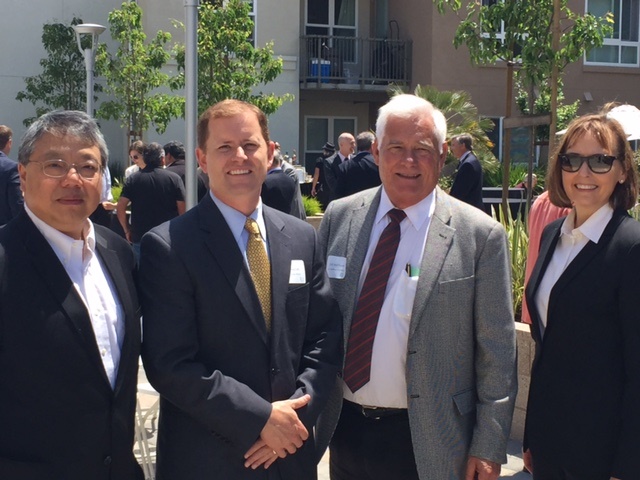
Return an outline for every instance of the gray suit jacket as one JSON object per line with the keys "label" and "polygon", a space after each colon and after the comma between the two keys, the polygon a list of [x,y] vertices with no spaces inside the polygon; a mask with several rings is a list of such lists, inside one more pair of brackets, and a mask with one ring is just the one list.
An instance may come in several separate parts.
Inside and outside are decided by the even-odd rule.
{"label": "gray suit jacket", "polygon": [[[428,233],[411,321],[407,349],[406,379],[410,426],[420,480],[463,479],[467,456],[472,455],[499,463],[506,463],[506,450],[517,388],[515,338],[509,257],[504,229],[484,213],[451,197],[437,188],[435,210]],[[333,202],[325,214],[319,231],[320,241],[326,255],[344,256],[348,259],[345,279],[331,279],[332,289],[344,316],[344,341],[346,346],[356,302],[356,290],[373,223],[380,200],[381,188],[376,188]],[[326,444],[336,425],[341,406],[342,393],[337,388],[318,425],[316,442],[322,447]]]}

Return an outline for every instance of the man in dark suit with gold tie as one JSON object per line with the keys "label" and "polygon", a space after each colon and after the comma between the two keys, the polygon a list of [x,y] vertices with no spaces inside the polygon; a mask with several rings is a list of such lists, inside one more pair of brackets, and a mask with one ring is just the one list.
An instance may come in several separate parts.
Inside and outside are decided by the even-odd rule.
{"label": "man in dark suit with gold tie", "polygon": [[300,220],[263,205],[260,199],[261,187],[274,154],[274,143],[270,141],[266,117],[257,107],[237,100],[226,100],[209,108],[199,119],[197,158],[210,180],[210,191],[196,208],[143,236],[140,271],[144,316],[143,358],[148,377],[162,397],[157,449],[157,479],[194,480],[215,478],[236,479],[316,479],[317,454],[312,428],[335,383],[341,356],[341,318],[331,294],[314,229]]}

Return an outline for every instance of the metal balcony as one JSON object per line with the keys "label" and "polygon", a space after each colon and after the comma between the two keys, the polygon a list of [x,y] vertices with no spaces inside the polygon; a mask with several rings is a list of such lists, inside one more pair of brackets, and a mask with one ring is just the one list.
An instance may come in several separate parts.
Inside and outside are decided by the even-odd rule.
{"label": "metal balcony", "polygon": [[412,40],[367,39],[363,38],[315,35],[301,36],[300,80],[302,88],[317,88],[351,90],[371,90],[386,89],[389,84],[408,87],[411,81]]}

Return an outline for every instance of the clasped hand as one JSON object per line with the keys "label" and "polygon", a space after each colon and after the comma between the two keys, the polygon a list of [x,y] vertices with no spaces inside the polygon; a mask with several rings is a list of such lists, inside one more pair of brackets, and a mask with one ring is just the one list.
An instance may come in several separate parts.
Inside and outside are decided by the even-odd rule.
{"label": "clasped hand", "polygon": [[273,402],[270,416],[262,430],[259,438],[245,454],[245,467],[255,469],[261,466],[268,468],[278,458],[283,458],[288,454],[292,454],[303,445],[304,441],[308,439],[309,433],[297,414],[296,410],[303,407],[309,403],[311,398],[308,394],[296,399]]}

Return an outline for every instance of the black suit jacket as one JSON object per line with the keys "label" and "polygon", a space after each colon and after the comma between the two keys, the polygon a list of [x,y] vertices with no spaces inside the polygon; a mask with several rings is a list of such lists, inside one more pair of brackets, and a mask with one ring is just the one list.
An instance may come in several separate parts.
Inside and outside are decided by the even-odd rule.
{"label": "black suit jacket", "polygon": [[337,179],[336,194],[336,198],[340,198],[371,188],[381,185],[378,167],[375,163],[373,155],[369,151],[364,151],[358,153],[355,157],[348,161],[341,163],[338,168],[339,172]]}
{"label": "black suit jacket", "polygon": [[24,211],[0,231],[0,478],[22,480],[128,480],[142,477],[142,473],[132,453],[140,334],[140,313],[133,279],[134,261],[130,246],[116,234],[96,225],[97,251],[115,287],[125,314],[125,333],[115,389],[111,388],[102,363],[86,307],[52,248]]}
{"label": "black suit jacket", "polygon": [[326,188],[328,192],[328,200],[329,202],[336,198],[336,191],[338,178],[340,174],[339,166],[343,163],[342,156],[337,152],[323,160],[324,170],[324,179],[323,188]]}
{"label": "black suit jacket", "polygon": [[484,207],[482,199],[483,175],[481,165],[476,157],[472,152],[468,152],[459,165],[453,184],[450,191],[450,195],[460,200],[484,211]]}
{"label": "black suit jacket", "polygon": [[275,170],[268,173],[262,186],[261,196],[263,203],[280,211],[299,218],[301,217],[300,208],[301,201],[299,199],[299,186],[297,180],[287,175],[281,170]]}
{"label": "black suit jacket", "polygon": [[[235,239],[224,218],[210,196],[206,196],[197,207],[177,218],[156,228],[142,238],[140,271],[144,318],[143,358],[148,378],[161,396],[157,451],[157,479],[165,480],[235,479],[314,479],[317,473],[313,435],[295,454],[278,460],[266,471],[245,469],[243,456],[258,438],[271,412],[271,402],[311,394],[311,402],[297,412],[310,432],[333,387],[340,366],[341,318],[331,295],[314,229],[304,222],[265,206],[264,211],[272,270],[272,328],[269,336],[253,283]],[[304,264],[304,284],[289,280],[292,262]]]}
{"label": "black suit jacket", "polygon": [[638,299],[640,288],[640,223],[632,219],[623,211],[616,211],[597,244],[590,241],[567,267],[551,291],[546,328],[543,338],[540,332],[540,317],[535,301],[537,291],[557,244],[563,219],[555,221],[545,229],[542,237],[540,253],[526,290],[527,300],[532,319],[532,334],[536,344],[536,353],[532,374],[526,423],[525,447],[530,448],[534,458],[541,457],[564,466],[577,479],[607,479],[611,476],[623,479],[638,478],[637,456],[640,451],[640,314]]}
{"label": "black suit jacket", "polygon": [[23,202],[23,196],[20,187],[20,183],[17,163],[12,160],[0,151],[0,225],[6,224],[22,210]]}

